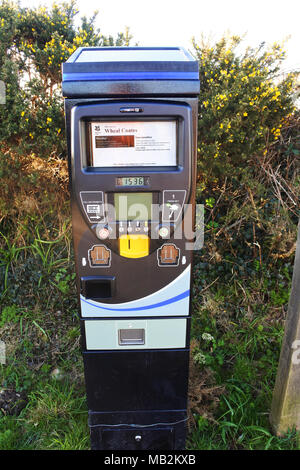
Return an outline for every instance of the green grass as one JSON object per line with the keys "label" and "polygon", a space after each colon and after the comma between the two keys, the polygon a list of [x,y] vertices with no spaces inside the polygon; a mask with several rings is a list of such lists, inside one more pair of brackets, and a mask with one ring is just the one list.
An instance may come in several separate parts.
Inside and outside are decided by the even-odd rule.
{"label": "green grass", "polygon": [[[2,289],[0,326],[1,338],[7,344],[7,364],[0,366],[0,389],[12,394],[5,411],[0,413],[0,449],[89,449],[89,436],[82,362],[80,348],[73,260],[70,248],[71,232],[66,223],[62,234],[56,231],[52,215],[45,213],[42,219],[28,220],[21,244],[9,241],[14,225],[4,227],[0,247],[0,276]],[[195,424],[190,431],[187,443],[188,449],[299,449],[299,436],[292,430],[280,439],[273,435],[268,420],[283,331],[283,321],[286,310],[287,292],[290,285],[292,266],[279,266],[271,272],[267,268],[259,269],[255,263],[243,274],[233,268],[235,261],[228,258],[216,265],[210,265],[200,256],[195,259],[192,336],[196,346],[193,351],[199,382],[209,370],[215,387],[224,392],[213,394],[203,405],[203,414],[192,409]],[[201,290],[211,284],[209,289]],[[20,395],[16,401],[15,393]]]}
{"label": "green grass", "polygon": [[[292,265],[272,266],[270,272],[266,267],[258,270],[254,263],[252,270],[248,268],[248,275],[236,276],[228,269],[223,269],[223,282],[219,280],[202,295],[198,285],[204,277],[198,276],[194,287],[194,313],[192,325],[192,337],[197,340],[193,353],[194,360],[198,365],[200,375],[208,368],[214,373],[215,383],[224,387],[224,394],[215,397],[219,400],[217,408],[213,407],[213,396],[208,407],[214,411],[207,417],[194,413],[195,426],[189,436],[188,445],[190,449],[250,449],[261,450],[300,449],[299,433],[292,429],[282,438],[273,435],[269,422],[269,416],[274,385],[277,370],[291,278]],[[206,273],[207,285],[218,275],[218,270],[211,264],[210,272]],[[196,276],[201,265],[201,257],[195,264]]]}

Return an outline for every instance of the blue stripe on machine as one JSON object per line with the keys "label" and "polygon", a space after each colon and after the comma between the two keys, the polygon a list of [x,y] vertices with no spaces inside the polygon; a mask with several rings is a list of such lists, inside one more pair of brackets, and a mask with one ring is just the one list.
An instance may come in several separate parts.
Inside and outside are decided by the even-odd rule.
{"label": "blue stripe on machine", "polygon": [[103,310],[116,311],[131,311],[144,310],[156,308],[176,302],[189,296],[190,292],[190,290],[188,290],[176,296],[161,302],[154,304],[145,306],[130,308],[121,309],[119,308],[111,308],[100,306],[98,306],[89,302],[82,296],[81,295],[81,300],[86,303],[95,307],[99,308]]}
{"label": "blue stripe on machine", "polygon": [[153,71],[151,72],[132,72],[116,73],[110,72],[88,73],[63,73],[63,82],[72,81],[84,81],[111,80],[115,79],[115,80],[152,79],[182,79],[182,77],[186,80],[199,80],[198,72],[169,72]]}

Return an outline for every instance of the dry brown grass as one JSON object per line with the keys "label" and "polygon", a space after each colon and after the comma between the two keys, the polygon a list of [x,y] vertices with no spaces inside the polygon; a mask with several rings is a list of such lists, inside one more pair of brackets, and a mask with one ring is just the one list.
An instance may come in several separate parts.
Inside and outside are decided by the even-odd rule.
{"label": "dry brown grass", "polygon": [[27,223],[30,219],[34,220],[39,219],[39,224],[43,230],[43,237],[48,240],[49,224],[45,219],[55,216],[55,225],[57,236],[61,236],[66,231],[66,222],[70,217],[68,183],[68,173],[67,162],[53,157],[47,160],[41,158],[33,154],[21,156],[7,151],[0,157],[3,159],[1,167],[3,172],[2,183],[0,186],[0,221],[3,225],[12,224],[14,228],[10,233],[10,242],[20,246],[25,245],[26,229]]}
{"label": "dry brown grass", "polygon": [[214,421],[213,415],[215,410],[217,407],[220,400],[220,396],[224,393],[225,387],[216,385],[213,372],[208,368],[206,367],[202,369],[193,361],[193,353],[195,349],[199,348],[198,340],[192,338],[191,343],[190,363],[189,374],[189,391],[188,398],[189,402],[188,409],[188,418],[189,416],[188,424],[191,429],[197,426],[194,415],[199,415],[211,421]]}

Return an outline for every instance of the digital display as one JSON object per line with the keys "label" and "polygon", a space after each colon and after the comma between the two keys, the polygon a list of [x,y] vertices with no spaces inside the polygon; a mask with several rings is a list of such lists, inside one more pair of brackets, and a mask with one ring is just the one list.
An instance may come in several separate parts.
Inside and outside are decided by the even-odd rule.
{"label": "digital display", "polygon": [[137,193],[114,193],[114,203],[116,215],[116,220],[121,221],[126,221],[141,220],[145,221],[151,219],[152,193],[147,192],[141,192]]}
{"label": "digital display", "polygon": [[177,145],[176,141],[177,129],[177,124],[175,119],[170,120],[152,121],[108,121],[90,122],[89,126],[90,138],[91,166],[96,167],[117,167],[176,166],[177,162]]}
{"label": "digital display", "polygon": [[122,177],[116,178],[116,186],[122,186],[120,187],[128,186],[126,187],[135,186],[148,186],[149,184],[149,177],[139,177],[141,176],[135,177],[130,177]]}

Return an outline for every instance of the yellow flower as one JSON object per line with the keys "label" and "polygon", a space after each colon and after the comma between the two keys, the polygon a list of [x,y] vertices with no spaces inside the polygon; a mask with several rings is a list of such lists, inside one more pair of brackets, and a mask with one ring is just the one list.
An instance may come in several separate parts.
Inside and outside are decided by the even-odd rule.
{"label": "yellow flower", "polygon": [[246,112],[244,112],[243,115],[243,116],[247,117],[245,116],[248,116],[248,113]]}

